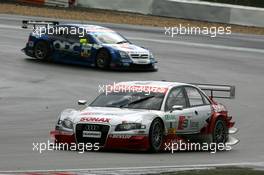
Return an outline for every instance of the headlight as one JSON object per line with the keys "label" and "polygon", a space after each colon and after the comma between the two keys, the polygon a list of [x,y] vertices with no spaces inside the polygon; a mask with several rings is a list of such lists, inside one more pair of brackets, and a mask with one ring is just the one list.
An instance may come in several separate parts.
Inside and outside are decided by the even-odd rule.
{"label": "headlight", "polygon": [[65,118],[65,119],[61,121],[62,126],[69,129],[73,129],[73,123],[69,118]]}
{"label": "headlight", "polygon": [[61,112],[58,122],[58,125],[60,125],[65,128],[69,129],[73,129],[73,122],[71,118],[72,114],[73,116],[76,111],[77,110],[72,109],[65,109],[65,110]]}
{"label": "headlight", "polygon": [[146,126],[141,124],[142,123],[122,123],[124,124],[120,124],[116,126],[115,131],[127,131],[131,130],[144,129],[146,128]]}
{"label": "headlight", "polygon": [[123,51],[119,51],[119,53],[122,59],[123,58],[129,58],[129,57],[128,53],[127,53]]}
{"label": "headlight", "polygon": [[149,57],[150,59],[154,59],[154,56],[152,52],[149,52]]}

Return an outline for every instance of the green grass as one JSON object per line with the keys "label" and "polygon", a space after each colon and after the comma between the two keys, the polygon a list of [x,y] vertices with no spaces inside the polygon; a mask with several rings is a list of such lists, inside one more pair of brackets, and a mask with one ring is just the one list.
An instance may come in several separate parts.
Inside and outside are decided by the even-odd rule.
{"label": "green grass", "polygon": [[203,170],[199,170],[181,171],[169,173],[161,173],[161,175],[263,175],[264,173],[264,171],[249,169],[251,168],[246,168],[228,167],[221,167],[214,169]]}

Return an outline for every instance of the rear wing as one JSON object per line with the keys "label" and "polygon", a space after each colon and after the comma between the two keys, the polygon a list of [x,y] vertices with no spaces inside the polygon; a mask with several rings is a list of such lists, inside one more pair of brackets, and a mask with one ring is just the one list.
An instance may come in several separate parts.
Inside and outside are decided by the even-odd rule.
{"label": "rear wing", "polygon": [[[235,97],[235,86],[231,85],[224,85],[208,84],[202,84],[190,83],[198,87],[206,93],[211,98],[221,98],[234,99]],[[208,93],[209,91],[209,95]]]}
{"label": "rear wing", "polygon": [[45,26],[47,28],[48,26],[52,26],[59,25],[59,22],[57,21],[41,21],[27,20],[23,20],[22,23],[22,28],[27,29],[25,28],[29,28],[27,27],[31,25],[32,27],[33,25],[33,29],[36,29],[36,26]]}

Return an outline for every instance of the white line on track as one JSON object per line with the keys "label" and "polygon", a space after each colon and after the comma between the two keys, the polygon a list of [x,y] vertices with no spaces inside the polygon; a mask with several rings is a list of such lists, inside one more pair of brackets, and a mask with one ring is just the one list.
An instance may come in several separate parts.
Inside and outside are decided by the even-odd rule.
{"label": "white line on track", "polygon": [[143,171],[157,169],[174,169],[177,171],[178,169],[182,170],[183,169],[187,170],[192,169],[204,169],[218,167],[228,167],[233,166],[252,167],[256,166],[259,167],[263,167],[264,169],[264,162],[238,162],[236,163],[230,163],[210,164],[205,164],[185,165],[179,165],[173,166],[175,165],[167,166],[155,166],[135,167],[130,167],[110,168],[99,168],[79,169],[59,169],[39,170],[16,170],[0,171],[0,173],[23,173],[42,172],[77,172],[96,171],[121,171],[123,170],[128,171],[141,170]]}
{"label": "white line on track", "polygon": [[[208,48],[217,49],[234,51],[249,52],[260,53],[264,53],[264,50],[262,49],[258,49],[242,47],[228,46],[219,45],[202,43],[197,43],[181,41],[180,41],[162,40],[158,39],[142,38],[132,37],[127,37],[128,39],[133,40],[143,41],[154,42],[162,43],[167,44],[175,44],[179,45],[197,47]],[[0,24],[0,29],[21,29],[21,27],[17,26],[10,25]]]}
{"label": "white line on track", "polygon": [[3,29],[22,29],[21,26],[9,25],[4,24],[0,24],[0,28]]}
{"label": "white line on track", "polygon": [[207,48],[226,50],[234,51],[249,52],[260,53],[264,53],[264,50],[262,49],[258,49],[242,47],[228,46],[218,45],[212,44],[200,43],[196,43],[181,41],[162,40],[157,39],[141,38],[131,37],[127,37],[128,39],[133,40],[143,41],[154,42],[162,43],[167,44],[174,44],[186,46],[198,47]]}
{"label": "white line on track", "polygon": [[[197,43],[181,41],[163,40],[157,39],[143,38],[131,37],[127,37],[128,39],[133,40],[143,41],[154,42],[162,43],[167,44],[174,44],[186,46],[197,47],[206,48],[217,49],[234,51],[245,52],[263,53],[264,53],[264,50],[262,49],[249,48],[243,47],[227,46],[211,44],[201,43]],[[0,24],[0,29],[21,29],[21,27],[20,26],[8,25],[4,24]]]}

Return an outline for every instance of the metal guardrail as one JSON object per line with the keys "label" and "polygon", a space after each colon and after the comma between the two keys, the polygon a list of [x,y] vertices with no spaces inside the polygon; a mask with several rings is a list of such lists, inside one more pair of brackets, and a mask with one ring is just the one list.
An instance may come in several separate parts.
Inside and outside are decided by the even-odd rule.
{"label": "metal guardrail", "polygon": [[17,0],[17,2],[29,3],[36,5],[45,5],[61,7],[66,7],[77,6],[87,8],[105,9],[112,10],[131,12],[144,14],[148,14],[156,16],[172,17],[179,18],[196,20],[229,24],[235,24],[240,25],[260,27],[264,27],[264,8],[259,8],[225,4],[207,2],[195,0],[189,1],[191,0]]}
{"label": "metal guardrail", "polygon": [[78,0],[77,6],[90,8],[123,11],[145,14],[148,14],[156,16],[172,17],[179,18],[196,20],[229,24],[235,24],[249,26],[264,27],[264,8],[258,8],[250,7],[235,5],[215,3],[200,1],[192,0]]}
{"label": "metal guardrail", "polygon": [[75,0],[17,0],[17,2],[22,3],[30,4],[34,5],[45,6],[43,5],[49,6],[60,7],[64,7],[66,8],[71,6],[75,6],[77,1]]}

